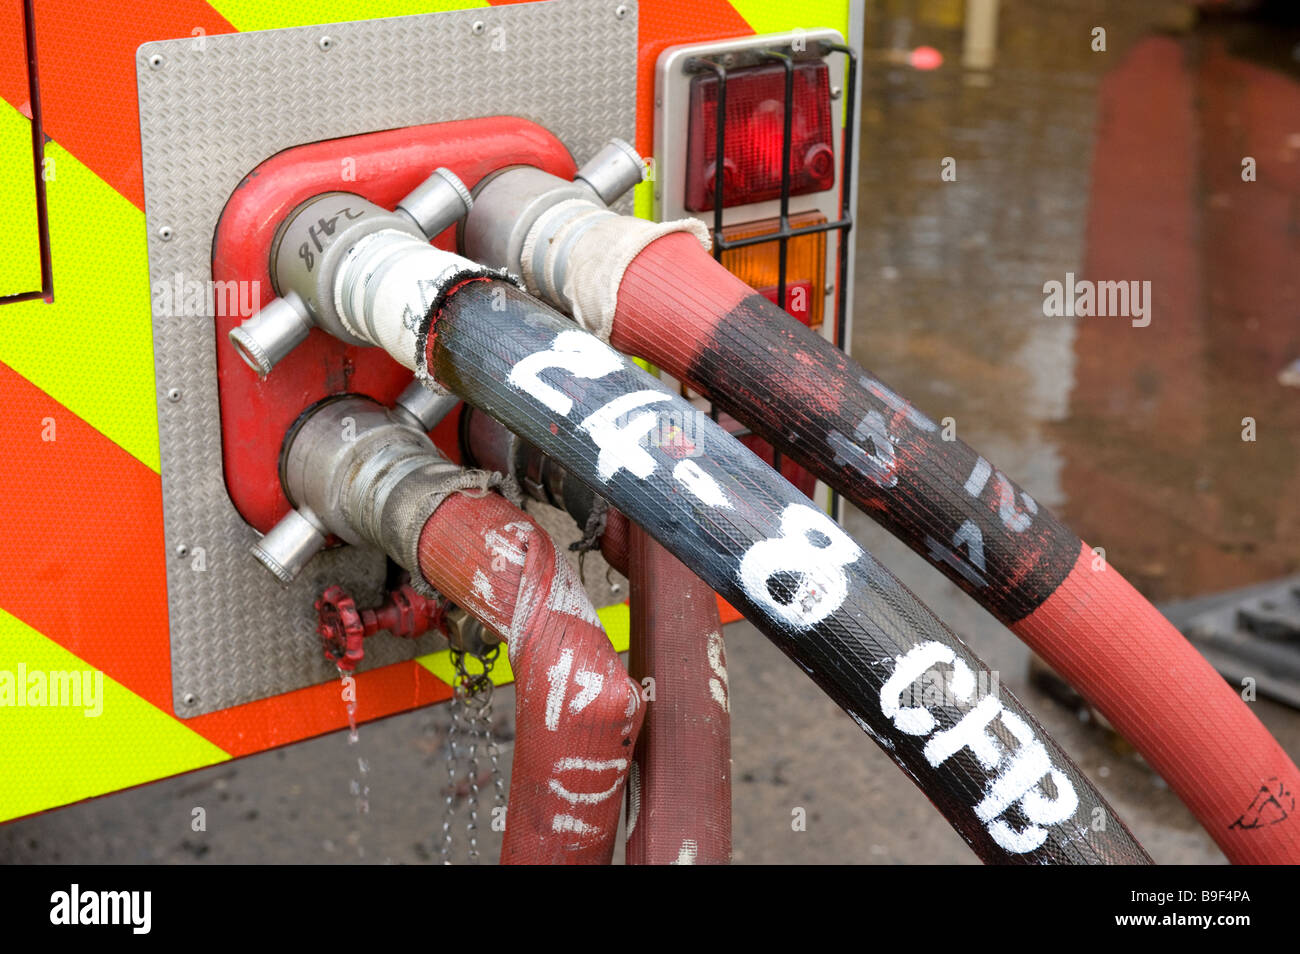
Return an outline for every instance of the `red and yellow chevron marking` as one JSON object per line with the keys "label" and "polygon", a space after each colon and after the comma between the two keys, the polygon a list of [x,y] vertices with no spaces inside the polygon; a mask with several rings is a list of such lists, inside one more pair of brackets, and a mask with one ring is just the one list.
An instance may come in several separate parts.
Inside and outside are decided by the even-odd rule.
{"label": "red and yellow chevron marking", "polygon": [[[47,156],[47,188],[56,297],[54,303],[24,302],[0,307],[0,715],[0,822],[343,728],[347,720],[337,685],[313,686],[184,721],[173,716],[154,373],[134,55],[144,41],[432,12],[487,5],[459,0],[315,0],[298,4],[260,0],[169,0],[164,4],[39,0],[36,27]],[[772,0],[640,0],[637,146],[650,152],[654,60],[670,44],[829,25],[847,34],[848,0],[812,0],[796,6]],[[0,169],[31,170],[26,63],[21,47],[21,0],[0,0]],[[361,674],[357,681],[358,718],[364,721],[448,699],[451,669],[445,652]],[[5,675],[25,671],[89,671],[103,673],[98,716],[83,709],[7,705]],[[0,188],[0,295],[13,284],[40,287],[30,191]],[[600,611],[615,648],[627,649],[627,607],[620,604]],[[493,679],[510,681],[509,666],[501,662]]]}
{"label": "red and yellow chevron marking", "polygon": [[[37,241],[38,223],[35,201],[33,156],[29,125],[20,116],[13,132],[7,130],[0,137],[0,297],[30,292],[41,288],[40,261]],[[17,107],[25,116],[29,111],[25,44],[22,29],[7,30],[0,34],[0,61],[8,73],[8,64],[15,64],[20,74],[21,94],[17,99]]]}

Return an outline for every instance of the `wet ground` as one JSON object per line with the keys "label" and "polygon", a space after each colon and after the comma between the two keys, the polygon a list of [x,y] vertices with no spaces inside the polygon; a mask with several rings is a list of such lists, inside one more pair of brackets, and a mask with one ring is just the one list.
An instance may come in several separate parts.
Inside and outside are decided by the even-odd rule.
{"label": "wet ground", "polygon": [[[853,351],[857,358],[936,419],[952,416],[960,436],[1049,505],[1155,601],[1195,596],[1296,572],[1300,564],[1300,392],[1288,368],[1300,352],[1300,31],[1292,25],[1221,18],[1202,21],[1181,1],[868,2]],[[356,747],[338,734],[0,827],[0,860],[85,862],[436,861],[447,775],[442,761],[448,714],[444,706],[363,726]],[[735,860],[741,862],[974,863],[972,854],[886,756],[747,623],[727,628],[733,722]],[[857,513],[848,514],[848,528],[969,643],[1071,753],[1159,862],[1222,862],[1222,856],[1175,797],[1121,742],[1028,684],[1028,652],[1010,633],[915,556]],[[1043,284],[1067,276],[1152,282],[1148,325],[1120,318],[1045,317]],[[1300,757],[1300,713],[1261,700],[1252,705],[1293,756]],[[351,789],[359,756],[367,760],[370,812],[359,816]],[[937,48],[944,65],[925,72],[906,65],[909,50]],[[499,729],[508,742],[513,693],[498,693]],[[191,831],[194,807],[207,809],[207,831]],[[996,32],[982,31],[980,14],[997,7]],[[791,830],[795,808],[807,809],[807,831]],[[483,856],[494,858],[499,842],[485,830]],[[945,157],[955,159],[955,182],[940,178]],[[1241,180],[1245,158],[1255,159],[1255,181]],[[1097,26],[1105,29],[1105,52],[1092,49]],[[454,857],[465,857],[462,813]],[[1246,417],[1254,420],[1255,441],[1242,440]]]}

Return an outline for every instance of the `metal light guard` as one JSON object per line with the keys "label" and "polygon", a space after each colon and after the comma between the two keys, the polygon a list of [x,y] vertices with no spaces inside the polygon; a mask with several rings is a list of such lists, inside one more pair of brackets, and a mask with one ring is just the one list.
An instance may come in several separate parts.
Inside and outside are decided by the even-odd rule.
{"label": "metal light guard", "polygon": [[[840,187],[840,215],[837,220],[793,229],[789,225],[790,167],[794,97],[794,58],[791,54],[770,50],[760,51],[759,57],[782,63],[785,73],[783,113],[782,172],[780,199],[779,227],[776,232],[729,240],[724,238],[723,220],[726,176],[714,175],[712,254],[720,262],[725,251],[775,241],[779,242],[777,303],[785,302],[789,240],[795,238],[834,230],[838,232],[838,247],[834,341],[837,348],[844,351],[847,305],[849,234],[853,224],[850,187],[855,126],[855,98],[857,57],[852,48],[844,44],[816,41],[822,50],[841,53],[846,57],[847,67],[844,85],[845,109],[839,181]],[[719,81],[715,107],[715,168],[722,170],[726,157],[726,102],[727,68],[714,60],[702,57],[692,57],[684,64],[688,72],[713,72]],[[839,520],[839,494],[830,489],[831,519]],[[780,471],[781,453],[773,449],[773,468]],[[710,403],[710,416],[717,421],[717,404]]]}

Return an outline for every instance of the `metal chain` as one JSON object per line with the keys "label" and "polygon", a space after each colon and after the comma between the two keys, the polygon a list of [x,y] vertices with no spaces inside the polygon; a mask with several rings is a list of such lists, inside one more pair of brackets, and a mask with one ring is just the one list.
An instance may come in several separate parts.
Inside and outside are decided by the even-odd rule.
{"label": "metal chain", "polygon": [[478,717],[476,712],[470,719],[470,736],[467,777],[469,782],[470,796],[468,805],[469,817],[467,826],[468,856],[471,864],[479,864],[478,837],[478,804],[480,795],[478,781],[479,772],[477,755],[479,736]]}
{"label": "metal chain", "polygon": [[494,734],[490,709],[484,713],[484,720],[486,747],[490,761],[494,792],[492,817],[494,822],[498,814],[504,821],[507,801],[503,775],[499,762],[499,747]]}
{"label": "metal chain", "polygon": [[469,738],[466,754],[466,779],[469,788],[467,833],[469,861],[473,864],[479,863],[478,833],[479,785],[479,754],[480,744],[489,757],[494,788],[494,807],[505,807],[504,781],[500,769],[497,748],[491,727],[493,684],[489,676],[501,649],[498,644],[481,656],[476,656],[483,665],[483,673],[469,674],[465,664],[466,652],[452,648],[451,659],[456,672],[447,740],[448,789],[444,807],[443,836],[440,854],[443,864],[451,864],[452,824],[456,810],[456,796],[460,786],[457,776],[457,760],[456,739],[458,731]]}
{"label": "metal chain", "polygon": [[461,702],[458,692],[454,692],[449,705],[451,718],[447,733],[446,746],[446,763],[448,778],[443,819],[443,838],[440,853],[442,864],[451,865],[452,826],[455,812],[455,798],[457,786],[456,771],[456,750],[455,739],[457,726],[460,721],[460,708]]}

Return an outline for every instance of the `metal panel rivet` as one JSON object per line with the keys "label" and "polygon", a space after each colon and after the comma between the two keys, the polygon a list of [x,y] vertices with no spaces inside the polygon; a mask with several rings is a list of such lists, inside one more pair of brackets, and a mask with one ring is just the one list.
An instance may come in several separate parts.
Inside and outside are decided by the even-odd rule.
{"label": "metal panel rivet", "polygon": [[183,703],[187,706],[193,706],[197,704],[198,698],[194,693],[190,692],[184,694],[182,698]]}
{"label": "metal panel rivet", "polygon": [[162,226],[157,233],[160,239],[164,241],[169,241],[173,236],[173,229],[169,226]]}
{"label": "metal panel rivet", "polygon": [[318,45],[321,50],[327,52],[333,47],[333,39],[329,36],[322,36],[318,41]]}
{"label": "metal panel rivet", "polygon": [[836,86],[832,86],[830,90],[830,98],[833,100],[838,99],[841,95],[842,91],[840,87]]}
{"label": "metal panel rivet", "polygon": [[150,66],[154,69],[160,69],[164,63],[164,59],[162,55],[155,53],[148,60]]}
{"label": "metal panel rivet", "polygon": [[476,35],[480,35],[484,33],[486,27],[484,21],[475,21],[472,25],[472,33]]}
{"label": "metal panel rivet", "polygon": [[173,388],[167,391],[167,395],[168,401],[177,402],[181,399],[181,392],[178,388]]}
{"label": "metal panel rivet", "polygon": [[187,545],[183,544],[176,545],[175,551],[178,557],[184,557],[188,555],[189,549]]}
{"label": "metal panel rivet", "polygon": [[630,11],[628,6],[621,4],[615,9],[615,16],[619,19],[624,19]]}

